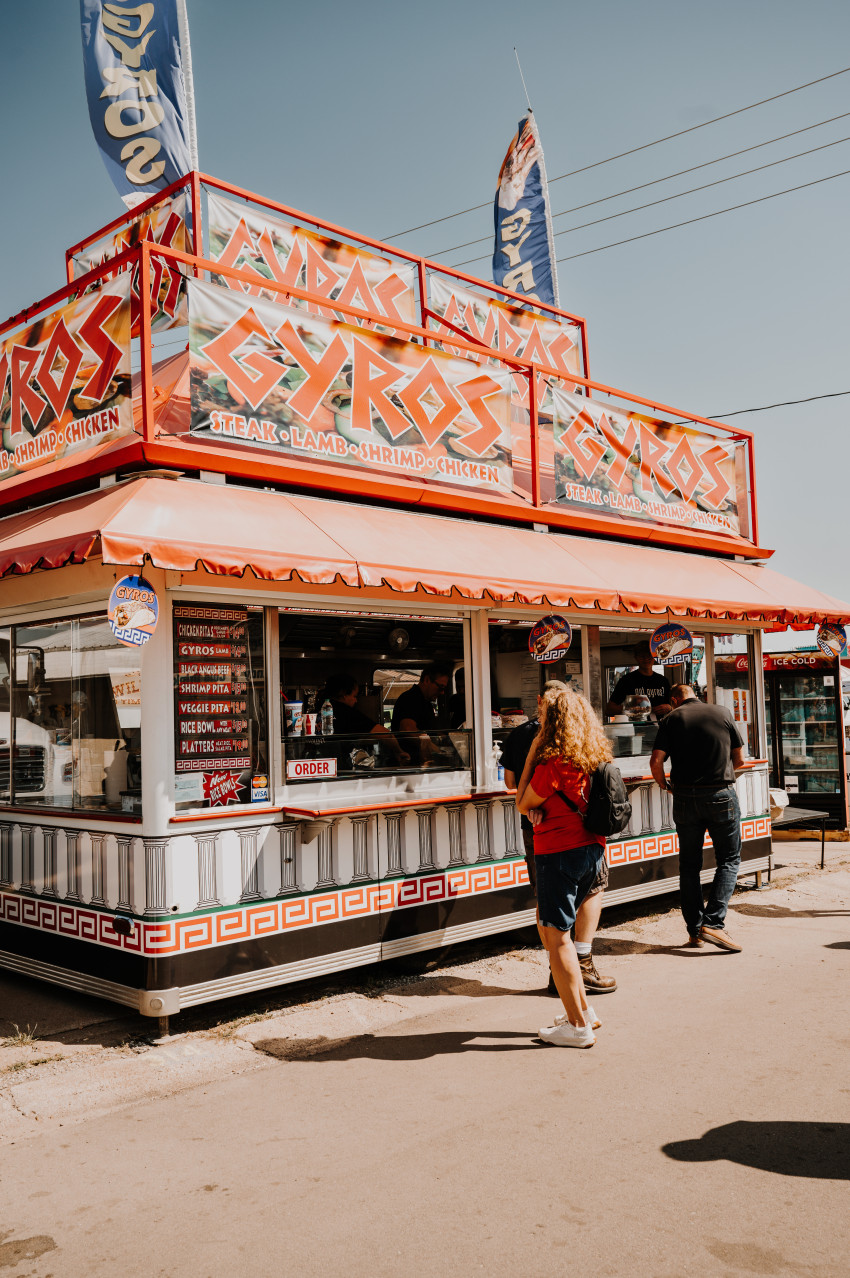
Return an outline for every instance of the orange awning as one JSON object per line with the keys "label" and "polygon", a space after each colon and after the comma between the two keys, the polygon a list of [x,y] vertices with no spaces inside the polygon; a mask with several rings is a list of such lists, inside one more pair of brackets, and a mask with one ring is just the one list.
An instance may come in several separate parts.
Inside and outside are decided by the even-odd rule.
{"label": "orange awning", "polygon": [[399,510],[223,485],[148,476],[0,520],[0,574],[30,572],[100,556],[105,563],[141,567],[148,561],[158,568],[187,572],[200,568],[217,575],[241,575],[249,570],[262,579],[389,589],[403,594],[424,593],[486,602],[596,611],[605,614],[651,614],[758,622],[769,626],[811,624],[850,617],[850,606],[754,563],[740,563],[717,557]]}

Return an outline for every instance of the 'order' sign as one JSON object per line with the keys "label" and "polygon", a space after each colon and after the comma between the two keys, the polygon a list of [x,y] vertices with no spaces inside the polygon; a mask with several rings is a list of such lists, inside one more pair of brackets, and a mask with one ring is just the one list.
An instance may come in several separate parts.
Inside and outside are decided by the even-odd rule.
{"label": "'order' sign", "polygon": [[286,773],[288,780],[319,779],[335,777],[337,773],[337,760],[333,758],[318,759],[287,760]]}

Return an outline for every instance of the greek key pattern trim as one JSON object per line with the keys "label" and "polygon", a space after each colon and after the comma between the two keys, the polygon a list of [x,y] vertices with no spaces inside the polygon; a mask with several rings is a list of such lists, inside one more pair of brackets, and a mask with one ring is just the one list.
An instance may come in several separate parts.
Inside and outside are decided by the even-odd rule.
{"label": "greek key pattern trim", "polygon": [[[275,899],[184,918],[153,921],[131,919],[129,935],[120,935],[113,930],[111,915],[84,907],[0,891],[0,921],[36,928],[43,931],[138,954],[151,955],[175,954],[315,926],[377,915],[384,912],[452,900],[527,885],[525,859],[517,858],[453,867],[442,873],[353,885],[324,892]],[[679,846],[674,832],[670,831],[640,839],[627,839],[608,844],[606,855],[611,867],[675,855]],[[742,821],[742,841],[770,838],[770,818],[764,816]]]}

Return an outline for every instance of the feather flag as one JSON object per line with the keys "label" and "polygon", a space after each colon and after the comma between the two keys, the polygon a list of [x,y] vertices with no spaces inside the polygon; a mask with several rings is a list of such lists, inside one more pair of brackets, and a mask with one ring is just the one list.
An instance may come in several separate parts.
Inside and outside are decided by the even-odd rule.
{"label": "feather flag", "polygon": [[529,299],[558,306],[559,302],[553,235],[542,146],[533,113],[530,107],[519,125],[502,164],[495,201],[495,241],[493,259],[493,280],[497,284]]}

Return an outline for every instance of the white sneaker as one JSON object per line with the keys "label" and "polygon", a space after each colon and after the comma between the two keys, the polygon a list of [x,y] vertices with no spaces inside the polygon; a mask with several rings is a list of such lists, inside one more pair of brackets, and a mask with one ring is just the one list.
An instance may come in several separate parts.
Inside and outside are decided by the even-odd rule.
{"label": "white sneaker", "polygon": [[542,1027],[538,1032],[539,1038],[550,1044],[563,1047],[588,1048],[594,1046],[596,1038],[590,1025],[580,1026],[573,1026],[565,1017],[560,1023],[549,1027]]}
{"label": "white sneaker", "polygon": [[[585,1014],[586,1023],[594,1030],[601,1028],[601,1022],[591,1005],[588,1004]],[[558,1025],[568,1022],[568,1017],[565,1013],[556,1017],[553,1024]]]}

